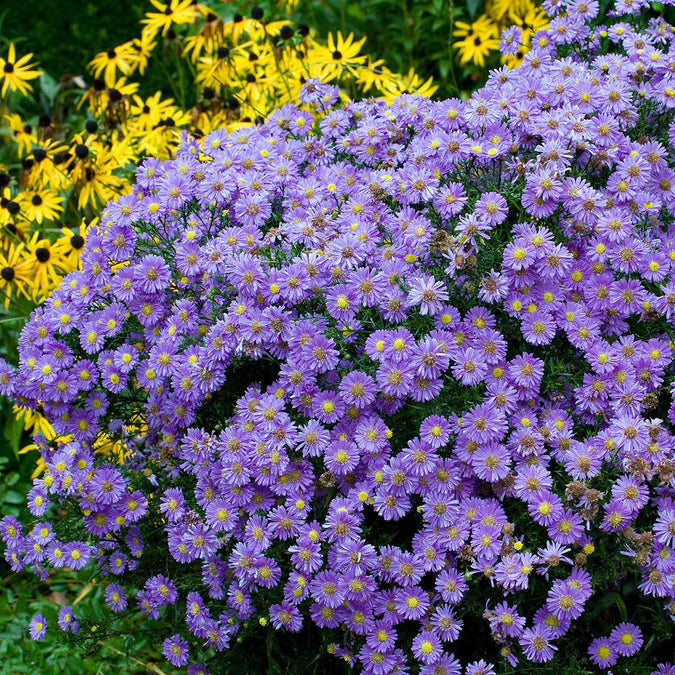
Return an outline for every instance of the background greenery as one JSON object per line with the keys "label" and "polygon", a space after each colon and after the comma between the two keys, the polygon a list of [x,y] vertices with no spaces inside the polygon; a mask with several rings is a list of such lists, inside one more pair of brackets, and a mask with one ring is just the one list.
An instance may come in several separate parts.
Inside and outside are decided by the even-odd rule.
{"label": "background greenery", "polygon": [[66,74],[84,75],[87,64],[95,53],[122,43],[136,35],[138,23],[149,5],[140,0],[102,0],[98,2],[89,2],[85,0],[64,0],[55,4],[44,0],[15,0],[0,10],[0,36],[14,41],[21,50],[35,53],[43,69],[56,78]]}

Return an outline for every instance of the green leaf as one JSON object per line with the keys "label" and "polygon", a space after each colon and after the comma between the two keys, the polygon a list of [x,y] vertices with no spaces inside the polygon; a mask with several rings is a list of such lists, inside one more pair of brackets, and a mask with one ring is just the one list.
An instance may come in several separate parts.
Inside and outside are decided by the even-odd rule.
{"label": "green leaf", "polygon": [[8,490],[3,496],[3,502],[10,504],[23,504],[25,500],[25,496],[17,491],[12,490]]}
{"label": "green leaf", "polygon": [[45,72],[44,72],[39,76],[40,91],[51,107],[55,101],[58,85],[57,81],[52,76]]}
{"label": "green leaf", "polygon": [[24,424],[22,420],[18,420],[9,409],[8,414],[4,414],[4,422],[3,437],[7,442],[13,452],[14,456],[18,458],[18,452],[20,448],[21,438],[24,428]]}
{"label": "green leaf", "polygon": [[613,594],[616,606],[617,604],[622,621],[624,622],[628,621],[628,615],[626,605],[622,596],[617,592]]}
{"label": "green leaf", "polygon": [[479,9],[482,9],[482,0],[467,0],[466,3],[467,10],[472,20],[475,18],[478,13]]}

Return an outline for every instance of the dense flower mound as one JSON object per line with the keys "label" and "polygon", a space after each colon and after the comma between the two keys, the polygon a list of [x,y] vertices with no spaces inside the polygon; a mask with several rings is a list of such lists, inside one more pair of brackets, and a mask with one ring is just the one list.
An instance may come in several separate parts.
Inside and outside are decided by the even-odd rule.
{"label": "dense flower mound", "polygon": [[[61,439],[52,443],[36,437],[48,468],[28,497],[36,522],[25,530],[13,517],[2,521],[7,558],[15,569],[94,565],[110,580],[105,597],[113,612],[136,607],[155,619],[177,604],[187,621],[165,640],[162,651],[175,666],[190,663],[196,646],[223,651],[251,618],[291,633],[311,623],[337,638],[331,650],[369,673],[459,673],[462,667],[450,648],[477,607],[508,663],[546,662],[569,649],[603,668],[636,655],[658,620],[666,644],[675,611],[675,475],[670,328],[675,310],[675,169],[675,61],[671,26],[637,16],[595,28],[596,3],[589,1],[554,17],[549,45],[532,48],[519,71],[497,70],[469,101],[433,101],[411,95],[339,106],[337,88],[310,81],[300,96],[317,114],[287,104],[259,128],[211,132],[202,143],[186,138],[174,161],[144,161],[132,193],[109,204],[82,255],[82,269],[71,274],[22,331],[20,368],[0,370],[1,389],[30,408],[42,407]],[[482,643],[465,673],[494,672]],[[134,599],[125,577],[148,570]],[[31,630],[41,637],[46,622],[39,616]],[[78,514],[65,525],[49,515]],[[68,611],[67,631],[80,626]]]}

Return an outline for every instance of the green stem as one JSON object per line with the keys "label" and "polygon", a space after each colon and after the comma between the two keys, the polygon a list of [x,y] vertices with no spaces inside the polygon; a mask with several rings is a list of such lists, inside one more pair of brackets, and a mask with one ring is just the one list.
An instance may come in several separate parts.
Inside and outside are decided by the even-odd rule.
{"label": "green stem", "polygon": [[176,101],[179,101],[181,97],[179,91],[176,87],[175,83],[165,64],[164,59],[160,58],[158,60],[160,67],[168,82],[171,88],[174,97]]}
{"label": "green stem", "polygon": [[453,34],[454,24],[454,0],[449,0],[448,5],[449,22],[448,45],[448,58],[452,80],[456,95],[459,97],[461,93],[457,82],[454,64]]}
{"label": "green stem", "polygon": [[174,51],[174,55],[176,62],[176,67],[178,72],[180,97],[180,106],[182,110],[185,110],[186,103],[185,98],[185,93],[184,74],[183,65],[178,52],[178,46]]}

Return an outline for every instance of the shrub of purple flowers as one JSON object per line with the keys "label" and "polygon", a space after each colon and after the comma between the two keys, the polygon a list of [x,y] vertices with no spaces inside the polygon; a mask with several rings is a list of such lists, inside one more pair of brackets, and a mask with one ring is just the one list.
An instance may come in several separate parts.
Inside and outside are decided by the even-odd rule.
{"label": "shrub of purple flowers", "polygon": [[[172,664],[206,672],[196,661],[206,652],[213,670],[240,632],[263,624],[291,634],[310,624],[333,639],[328,650],[365,673],[482,674],[574,657],[592,668],[634,663],[653,667],[667,652],[675,614],[675,483],[672,320],[675,315],[675,44],[671,25],[636,11],[599,18],[597,1],[547,4],[554,21],[516,71],[496,70],[469,100],[430,101],[405,94],[390,105],[378,99],[340,106],[337,88],[309,81],[298,104],[283,107],[260,127],[185,140],[175,160],[143,162],[133,192],[108,205],[75,273],[37,310],[21,336],[19,368],[0,369],[1,390],[29,408],[41,407],[61,436],[59,443],[35,438],[49,469],[29,494],[29,509],[38,521],[26,529],[12,516],[1,521],[7,559],[15,570],[97,566],[110,610],[166,618],[169,605],[185,617],[168,632],[161,651]],[[493,638],[492,648],[461,634],[480,622]],[[87,619],[70,615],[61,628],[82,634]],[[42,639],[47,621],[39,615],[30,626],[33,637]]]}

